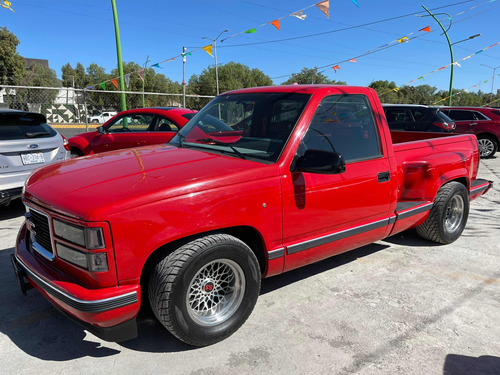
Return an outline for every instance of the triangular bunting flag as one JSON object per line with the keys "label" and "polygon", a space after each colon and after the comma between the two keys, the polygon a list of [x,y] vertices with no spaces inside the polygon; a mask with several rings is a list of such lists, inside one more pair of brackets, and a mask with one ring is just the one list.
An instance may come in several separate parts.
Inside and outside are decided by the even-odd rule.
{"label": "triangular bunting flag", "polygon": [[118,89],[119,88],[118,85],[117,78],[112,78],[114,79],[111,79],[112,84]]}
{"label": "triangular bunting flag", "polygon": [[104,91],[106,89],[105,82],[101,83],[99,85]]}
{"label": "triangular bunting flag", "polygon": [[159,64],[158,63],[156,64],[151,65],[151,66],[156,68],[160,68]]}
{"label": "triangular bunting flag", "polygon": [[420,79],[424,80],[424,77],[422,76],[417,78]]}
{"label": "triangular bunting flag", "polygon": [[329,0],[325,0],[316,4],[316,8],[317,6],[319,10],[321,10],[326,17],[329,18]]}
{"label": "triangular bunting flag", "polygon": [[398,92],[399,92],[400,88],[397,87],[393,89],[393,91]]}
{"label": "triangular bunting flag", "polygon": [[244,32],[245,33],[256,33],[257,32],[255,28],[251,28],[253,29],[250,29]]}
{"label": "triangular bunting flag", "polygon": [[186,52],[188,53],[182,53],[180,54],[184,57],[185,56],[191,56],[192,55],[191,52]]}
{"label": "triangular bunting flag", "polygon": [[139,69],[141,70],[137,71],[137,73],[140,79],[144,82],[144,69]]}
{"label": "triangular bunting flag", "polygon": [[335,72],[335,74],[337,70],[340,70],[340,67],[337,65],[333,66],[332,68]]}
{"label": "triangular bunting flag", "polygon": [[446,68],[446,66],[444,66],[440,68],[437,70],[442,70]]}
{"label": "triangular bunting flag", "polygon": [[6,0],[2,0],[3,4],[0,4],[2,7],[10,10],[13,12],[15,11],[11,8],[11,4],[10,2]]}
{"label": "triangular bunting flag", "polygon": [[457,62],[453,62],[452,65],[457,65],[455,66],[461,67],[461,65]]}
{"label": "triangular bunting flag", "polygon": [[307,16],[308,15],[304,15],[302,9],[301,11],[295,12],[289,15],[289,16],[293,16],[301,20],[305,20]]}
{"label": "triangular bunting flag", "polygon": [[426,26],[428,27],[425,27],[419,30],[420,31],[431,32],[430,26]]}
{"label": "triangular bunting flag", "polygon": [[127,88],[129,87],[130,81],[130,73],[125,75],[124,76],[124,80]]}
{"label": "triangular bunting flag", "polygon": [[212,52],[212,44],[208,45],[204,47],[201,48],[211,56],[213,57]]}
{"label": "triangular bunting flag", "polygon": [[352,1],[359,9],[359,6],[357,2],[357,0],[352,0]]}
{"label": "triangular bunting flag", "polygon": [[353,58],[348,61],[350,62],[357,63],[357,60],[354,58]]}
{"label": "triangular bunting flag", "polygon": [[410,39],[406,36],[403,37],[397,40],[399,43],[408,42],[409,40]]}
{"label": "triangular bunting flag", "polygon": [[277,19],[275,20],[270,22],[270,24],[274,25],[279,31],[280,29],[280,23],[279,19]]}

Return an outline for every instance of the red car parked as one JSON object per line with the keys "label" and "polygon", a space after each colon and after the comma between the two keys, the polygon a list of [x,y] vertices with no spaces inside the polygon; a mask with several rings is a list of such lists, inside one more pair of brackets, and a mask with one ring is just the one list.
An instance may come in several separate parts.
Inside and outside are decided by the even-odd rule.
{"label": "red car parked", "polygon": [[69,143],[72,157],[95,154],[115,150],[154,144],[167,143],[174,135],[197,111],[183,108],[169,107],[160,107],[156,108],[143,108],[127,110],[119,113],[101,126],[95,131],[81,134],[69,139]]}
{"label": "red car parked", "polygon": [[476,134],[478,140],[480,155],[483,158],[490,158],[497,152],[500,142],[500,108],[480,107],[447,107],[440,110],[455,121],[456,125],[455,133],[469,133]]}

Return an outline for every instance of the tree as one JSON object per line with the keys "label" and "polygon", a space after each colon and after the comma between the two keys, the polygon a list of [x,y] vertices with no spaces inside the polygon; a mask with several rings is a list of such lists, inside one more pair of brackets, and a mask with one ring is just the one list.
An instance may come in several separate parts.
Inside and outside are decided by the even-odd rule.
{"label": "tree", "polygon": [[[271,78],[258,69],[251,69],[247,66],[240,63],[230,62],[226,64],[218,66],[219,90],[221,92],[242,88],[273,85]],[[189,87],[191,92],[195,92],[201,95],[216,95],[216,76],[214,67],[210,67],[202,71],[200,75],[193,75],[189,80]]]}
{"label": "tree", "polygon": [[[40,112],[42,103],[43,104],[53,103],[58,94],[58,89],[24,89],[16,88],[16,101],[19,103],[23,103],[29,107],[29,110]],[[59,80],[57,79],[56,72],[46,66],[39,64],[35,64],[31,69],[27,70],[20,80],[20,85],[25,86],[54,87],[60,87],[61,85]]]}
{"label": "tree", "polygon": [[26,69],[25,59],[17,53],[17,45],[20,43],[17,37],[13,34],[5,27],[0,27],[0,84],[11,85],[18,85]]}
{"label": "tree", "polygon": [[294,84],[294,83],[301,84],[327,84],[346,85],[346,82],[342,81],[337,81],[328,79],[325,75],[318,71],[317,67],[311,69],[304,67],[300,73],[293,73],[290,78],[286,81],[281,84],[285,85]]}

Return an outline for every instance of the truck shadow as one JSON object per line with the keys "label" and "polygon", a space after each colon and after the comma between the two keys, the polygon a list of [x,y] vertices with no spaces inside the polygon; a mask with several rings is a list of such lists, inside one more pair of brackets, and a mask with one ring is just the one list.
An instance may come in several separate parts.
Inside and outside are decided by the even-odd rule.
{"label": "truck shadow", "polygon": [[493,374],[500,374],[500,357],[485,355],[478,357],[472,357],[454,354],[447,354],[443,370],[443,374],[468,375]]}
{"label": "truck shadow", "polygon": [[[9,337],[12,343],[29,355],[43,360],[58,361],[66,361],[88,356],[97,358],[111,356],[121,353],[123,347],[135,351],[157,353],[169,353],[189,351],[195,348],[181,342],[167,331],[155,318],[148,308],[141,309],[138,319],[138,338],[118,343],[107,343],[89,334],[85,330],[62,315],[45,300],[40,294],[33,290],[29,291],[27,296],[22,295],[8,259],[15,249],[11,248],[0,252],[0,297],[3,302],[0,306],[0,331]],[[277,276],[262,281],[261,295],[273,292],[281,288],[346,264],[390,247],[390,242],[412,246],[428,246],[429,243],[421,239],[417,236],[399,235],[384,241],[389,243],[374,243]],[[225,345],[224,342],[216,345]]]}
{"label": "truck shadow", "polygon": [[21,199],[17,199],[13,201],[7,206],[1,206],[0,204],[0,221],[5,220],[14,219],[12,218],[22,217],[25,213],[25,208],[23,204]]}

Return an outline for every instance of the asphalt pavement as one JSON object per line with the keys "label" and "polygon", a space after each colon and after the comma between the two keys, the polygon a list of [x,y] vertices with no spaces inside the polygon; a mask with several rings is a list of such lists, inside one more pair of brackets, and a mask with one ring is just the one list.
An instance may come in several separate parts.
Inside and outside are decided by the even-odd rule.
{"label": "asphalt pavement", "polygon": [[0,373],[8,374],[158,374],[419,374],[500,374],[500,155],[493,159],[482,160],[479,177],[495,181],[494,187],[484,196],[472,202],[468,224],[460,239],[449,245],[437,245],[421,239],[413,230],[300,269],[263,281],[261,294],[249,319],[234,335],[222,342],[205,348],[192,348],[178,341],[149,315],[140,316],[138,338],[122,343],[108,343],[93,336],[60,314],[36,290],[30,290],[27,296],[22,295],[10,262],[17,233],[23,219],[24,209],[20,201],[0,210]]}

